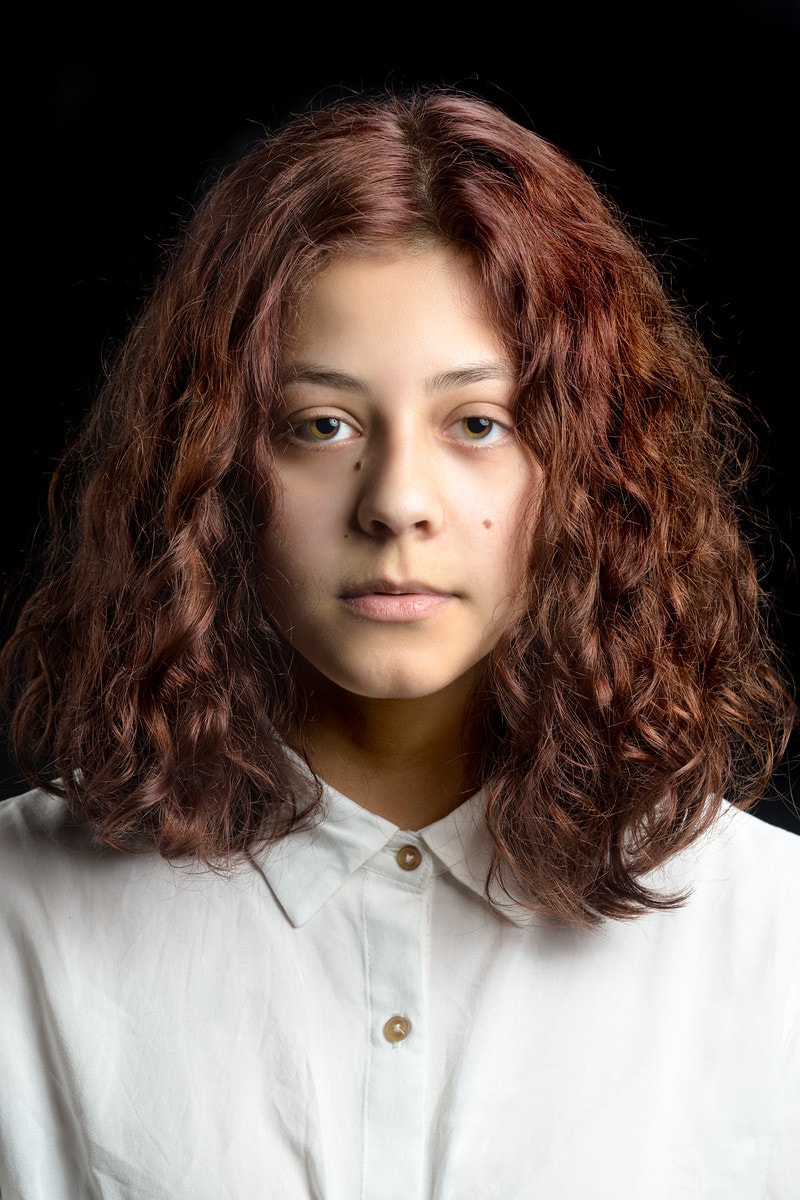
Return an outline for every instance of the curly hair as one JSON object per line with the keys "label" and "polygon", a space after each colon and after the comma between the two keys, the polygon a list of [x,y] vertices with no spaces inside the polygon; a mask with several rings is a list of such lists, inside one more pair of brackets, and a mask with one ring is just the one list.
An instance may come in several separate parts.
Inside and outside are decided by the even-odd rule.
{"label": "curly hair", "polygon": [[29,780],[66,798],[104,844],[220,866],[317,818],[321,801],[296,786],[275,730],[302,725],[302,698],[295,684],[290,650],[268,618],[259,589],[263,535],[273,501],[270,442],[283,336],[297,299],[328,260],[366,246],[425,241],[460,247],[477,265],[496,326],[518,367],[517,434],[544,468],[524,616],[493,651],[478,704],[483,728],[478,776],[487,784],[487,820],[495,848],[494,875],[532,910],[580,925],[681,902],[649,885],[651,872],[708,828],[725,796],[744,807],[761,795],[788,736],[793,709],[768,637],[756,565],[738,520],[746,465],[739,409],[648,259],[586,174],[564,154],[484,101],[448,89],[355,98],[299,117],[255,146],[207,191],[121,350],[82,433],[63,461],[51,488],[52,541],[46,569],[1,657],[15,756]]}

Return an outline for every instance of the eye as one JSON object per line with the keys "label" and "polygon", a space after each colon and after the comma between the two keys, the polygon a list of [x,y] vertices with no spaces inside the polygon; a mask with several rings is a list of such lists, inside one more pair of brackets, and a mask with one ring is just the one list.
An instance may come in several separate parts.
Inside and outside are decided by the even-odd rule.
{"label": "eye", "polygon": [[319,417],[309,420],[306,424],[310,435],[313,439],[323,441],[335,440],[339,434],[342,424],[336,417]]}
{"label": "eye", "polygon": [[455,436],[461,439],[473,442],[490,443],[495,442],[509,435],[508,427],[493,419],[479,415],[463,417],[451,427],[455,432]]}
{"label": "eye", "polygon": [[345,441],[357,436],[357,432],[349,423],[338,417],[325,415],[311,417],[292,426],[288,434],[295,439],[307,443],[324,443]]}

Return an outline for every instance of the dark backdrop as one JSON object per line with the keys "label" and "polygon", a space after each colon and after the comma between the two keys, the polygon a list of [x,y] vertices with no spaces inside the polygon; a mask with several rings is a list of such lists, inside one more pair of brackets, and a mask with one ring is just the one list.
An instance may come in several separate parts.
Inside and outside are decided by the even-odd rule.
{"label": "dark backdrop", "polygon": [[[790,180],[797,151],[791,83],[797,74],[800,22],[796,0],[677,0],[660,4],[529,4],[521,18],[502,6],[479,9],[476,20],[440,16],[436,7],[377,8],[323,19],[283,13],[283,23],[218,11],[206,28],[140,18],[106,29],[50,26],[19,34],[20,81],[12,101],[18,117],[11,139],[11,217],[6,224],[15,324],[6,362],[12,365],[3,453],[3,584],[15,582],[43,517],[47,478],[61,447],[90,402],[105,354],[122,332],[199,186],[262,130],[314,100],[375,86],[420,82],[461,84],[495,102],[573,155],[626,213],[659,262],[674,293],[690,308],[722,371],[757,411],[764,462],[753,505],[770,527],[761,539],[766,581],[775,598],[775,632],[796,678],[800,653],[800,584],[790,551],[800,508],[795,436],[798,310],[790,261],[796,217]],[[758,815],[800,831],[788,804],[790,774],[785,770]],[[0,797],[20,789],[11,764],[0,757]],[[5,604],[1,632],[7,632],[14,604]]]}

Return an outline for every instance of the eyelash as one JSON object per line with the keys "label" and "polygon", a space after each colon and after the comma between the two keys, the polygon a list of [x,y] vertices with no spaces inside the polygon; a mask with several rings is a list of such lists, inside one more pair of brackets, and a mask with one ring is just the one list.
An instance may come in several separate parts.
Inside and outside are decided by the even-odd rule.
{"label": "eyelash", "polygon": [[[352,440],[350,437],[336,437],[337,432],[343,428],[358,433],[353,425],[341,418],[324,414],[305,419],[290,427],[284,436],[307,445],[321,445]],[[461,426],[465,434],[463,441],[474,444],[486,444],[491,445],[510,432],[509,427],[497,420],[477,414],[460,418],[449,427]],[[482,432],[489,432],[489,437],[472,437],[466,427],[471,422],[481,422],[486,428]],[[336,427],[328,431],[329,436],[315,437],[310,431],[310,427],[321,423],[327,423]],[[490,436],[497,431],[498,437]],[[308,436],[303,436],[304,430]]]}

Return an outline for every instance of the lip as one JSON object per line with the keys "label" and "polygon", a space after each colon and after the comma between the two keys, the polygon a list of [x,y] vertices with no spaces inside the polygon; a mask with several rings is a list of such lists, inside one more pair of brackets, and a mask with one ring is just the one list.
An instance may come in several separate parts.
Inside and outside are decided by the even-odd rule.
{"label": "lip", "polygon": [[391,595],[433,595],[443,596],[453,594],[418,580],[403,580],[397,582],[381,578],[374,578],[346,588],[341,595],[344,600],[372,594]]}
{"label": "lip", "polygon": [[340,598],[349,611],[355,615],[369,620],[406,623],[424,619],[447,608],[456,598],[453,593],[445,592],[417,580],[404,581],[397,583],[384,580],[372,580],[347,589]]}

